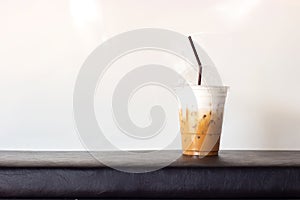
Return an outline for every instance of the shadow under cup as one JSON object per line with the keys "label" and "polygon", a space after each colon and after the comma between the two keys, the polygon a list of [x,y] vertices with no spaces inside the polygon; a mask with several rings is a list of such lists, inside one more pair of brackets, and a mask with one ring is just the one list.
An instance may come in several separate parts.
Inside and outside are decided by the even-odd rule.
{"label": "shadow under cup", "polygon": [[220,140],[222,129],[223,117],[225,101],[227,96],[228,87],[224,86],[200,86],[189,86],[177,87],[175,91],[179,100],[179,111],[180,127],[182,142],[183,155],[202,156],[207,156],[218,155]]}

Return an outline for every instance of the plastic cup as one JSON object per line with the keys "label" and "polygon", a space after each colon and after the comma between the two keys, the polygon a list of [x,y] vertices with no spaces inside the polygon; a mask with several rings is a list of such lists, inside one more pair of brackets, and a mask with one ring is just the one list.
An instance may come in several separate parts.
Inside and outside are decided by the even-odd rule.
{"label": "plastic cup", "polygon": [[218,155],[219,148],[222,129],[224,108],[225,102],[227,95],[228,87],[224,86],[200,86],[185,86],[176,88],[176,93],[179,100],[179,111],[180,127],[182,142],[183,155],[200,156],[207,156]]}

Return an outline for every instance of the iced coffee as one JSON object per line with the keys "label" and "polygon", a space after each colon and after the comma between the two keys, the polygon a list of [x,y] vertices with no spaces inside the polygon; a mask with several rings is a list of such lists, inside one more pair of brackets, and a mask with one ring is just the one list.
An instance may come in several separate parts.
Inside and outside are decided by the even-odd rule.
{"label": "iced coffee", "polygon": [[[177,94],[179,98],[180,104],[179,114],[180,124],[180,128],[182,140],[182,147],[184,155],[196,155],[201,156],[218,155],[219,148],[222,129],[224,106],[227,93],[227,87],[213,87],[195,86],[189,87],[191,88],[184,87],[177,89]],[[190,97],[193,96],[194,100]]]}

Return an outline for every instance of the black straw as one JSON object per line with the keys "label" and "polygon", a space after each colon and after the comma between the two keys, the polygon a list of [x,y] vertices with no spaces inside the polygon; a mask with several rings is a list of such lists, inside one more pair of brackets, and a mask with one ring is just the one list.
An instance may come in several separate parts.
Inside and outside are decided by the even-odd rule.
{"label": "black straw", "polygon": [[202,66],[196,50],[193,42],[191,36],[188,37],[193,50],[195,56],[199,67],[199,72],[198,81],[198,85],[201,85],[202,71]]}

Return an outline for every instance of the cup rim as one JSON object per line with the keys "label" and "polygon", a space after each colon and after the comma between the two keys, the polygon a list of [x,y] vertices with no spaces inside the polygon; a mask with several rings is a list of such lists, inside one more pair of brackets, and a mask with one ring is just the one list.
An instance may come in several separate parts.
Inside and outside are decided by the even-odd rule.
{"label": "cup rim", "polygon": [[187,87],[189,87],[193,89],[202,90],[206,90],[210,89],[208,90],[212,89],[215,90],[213,89],[220,90],[227,90],[231,87],[227,86],[210,86],[204,85],[206,86],[200,85],[183,85],[174,87],[176,89],[183,89]]}

